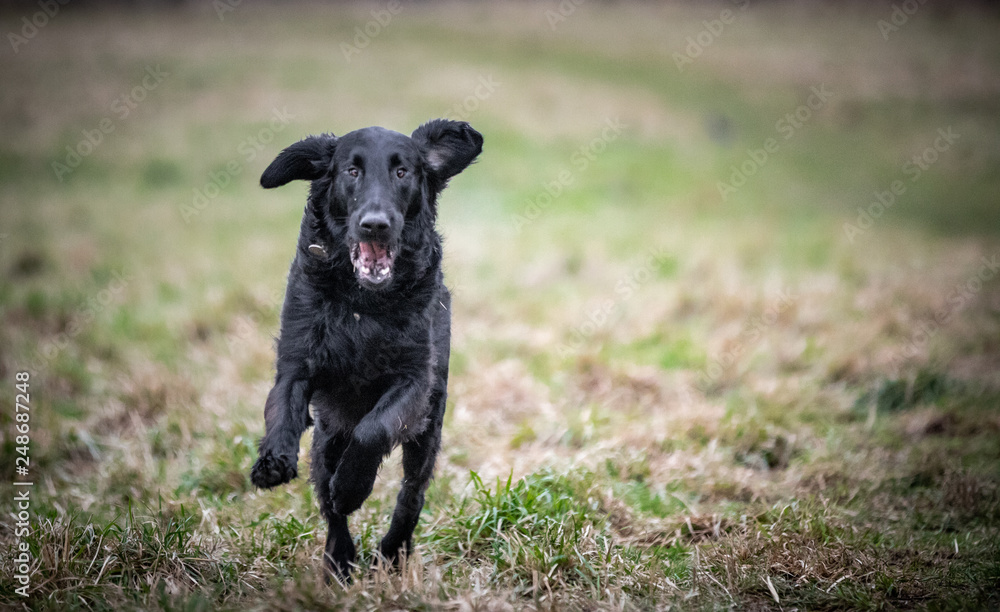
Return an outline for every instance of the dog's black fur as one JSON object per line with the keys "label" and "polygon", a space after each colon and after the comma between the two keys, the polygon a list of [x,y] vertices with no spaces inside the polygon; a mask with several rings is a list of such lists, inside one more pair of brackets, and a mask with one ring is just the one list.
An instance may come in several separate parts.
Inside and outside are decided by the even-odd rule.
{"label": "dog's black fur", "polygon": [[296,478],[300,436],[315,418],[310,475],[329,528],[325,549],[326,568],[330,575],[347,580],[356,554],[346,518],[370,495],[381,462],[397,444],[402,444],[404,477],[388,532],[381,541],[380,554],[390,562],[409,549],[440,444],[447,387],[450,336],[450,295],[443,283],[441,239],[435,229],[437,197],[450,179],[471,164],[482,150],[482,136],[465,122],[434,120],[418,128],[410,137],[378,127],[357,130],[338,138],[332,135],[311,136],[285,149],[261,175],[261,186],[272,189],[297,179],[312,180],[295,256],[290,269],[277,346],[276,380],[264,407],[266,429],[250,479],[259,488],[271,488]]}

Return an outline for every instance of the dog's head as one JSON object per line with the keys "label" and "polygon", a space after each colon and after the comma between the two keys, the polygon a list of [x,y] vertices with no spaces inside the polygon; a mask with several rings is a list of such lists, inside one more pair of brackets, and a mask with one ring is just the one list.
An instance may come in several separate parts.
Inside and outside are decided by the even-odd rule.
{"label": "dog's head", "polygon": [[331,135],[311,136],[288,147],[268,166],[259,180],[264,188],[277,187],[298,179],[314,181],[310,203],[340,243],[326,246],[335,249],[345,249],[359,284],[368,289],[382,289],[390,284],[407,225],[434,220],[437,194],[446,186],[448,180],[471,164],[482,150],[483,137],[467,123],[439,119],[424,124],[410,136],[377,127],[364,128],[339,137]]}

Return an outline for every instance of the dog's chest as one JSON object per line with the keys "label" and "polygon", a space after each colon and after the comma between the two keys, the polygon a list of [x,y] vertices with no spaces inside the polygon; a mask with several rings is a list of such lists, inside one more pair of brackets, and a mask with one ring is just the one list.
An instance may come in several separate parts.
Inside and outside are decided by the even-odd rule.
{"label": "dog's chest", "polygon": [[366,314],[348,309],[339,308],[327,310],[320,329],[314,330],[317,334],[313,341],[317,347],[323,347],[318,353],[317,376],[348,385],[356,391],[376,383],[379,379],[406,370],[413,364],[426,364],[429,357],[429,331],[411,321],[406,325],[389,317]]}

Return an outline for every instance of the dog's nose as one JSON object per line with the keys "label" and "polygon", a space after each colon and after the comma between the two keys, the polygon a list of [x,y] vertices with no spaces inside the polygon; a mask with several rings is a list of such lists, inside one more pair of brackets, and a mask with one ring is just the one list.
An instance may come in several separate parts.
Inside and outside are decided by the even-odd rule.
{"label": "dog's nose", "polygon": [[360,229],[369,233],[374,233],[383,232],[389,229],[390,224],[388,216],[384,212],[378,211],[373,211],[365,214],[359,222]]}

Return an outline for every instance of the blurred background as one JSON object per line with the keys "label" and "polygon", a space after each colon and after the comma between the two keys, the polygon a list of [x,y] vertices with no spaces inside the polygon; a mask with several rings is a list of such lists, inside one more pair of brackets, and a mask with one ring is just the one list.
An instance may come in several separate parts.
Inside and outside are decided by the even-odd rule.
{"label": "blurred background", "polygon": [[[1000,522],[1000,47],[998,8],[987,2],[438,2],[38,2],[0,2],[0,126],[0,356],[3,500],[14,499],[13,477],[32,478],[31,534],[19,536],[9,501],[0,520],[0,596],[6,605],[59,609],[431,608],[498,609],[591,606],[595,609],[739,608],[982,609],[997,605]],[[405,133],[436,116],[468,121],[485,136],[484,154],[443,193],[439,225],[446,243],[446,279],[454,295],[452,373],[444,447],[417,539],[419,553],[403,574],[361,577],[349,591],[327,590],[318,577],[324,529],[305,477],[278,491],[256,492],[248,482],[273,371],[273,343],[307,185],[260,190],[258,176],[283,147],[310,134],[379,125]],[[353,526],[365,564],[387,523],[401,472],[394,455]],[[15,430],[16,373],[30,373],[30,446],[23,452]],[[31,598],[15,593],[18,546],[24,540],[31,551]],[[30,454],[29,474],[14,474],[16,458]]]}

